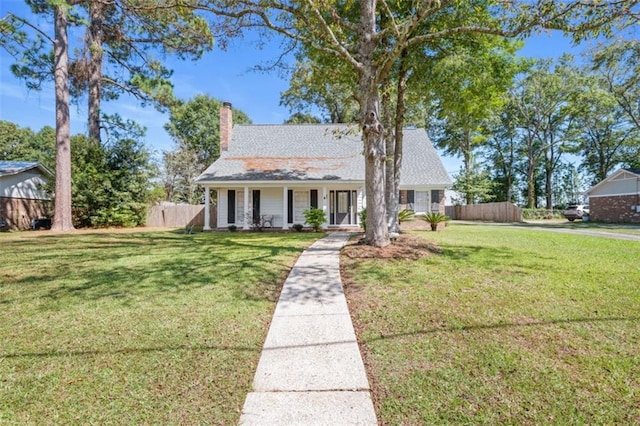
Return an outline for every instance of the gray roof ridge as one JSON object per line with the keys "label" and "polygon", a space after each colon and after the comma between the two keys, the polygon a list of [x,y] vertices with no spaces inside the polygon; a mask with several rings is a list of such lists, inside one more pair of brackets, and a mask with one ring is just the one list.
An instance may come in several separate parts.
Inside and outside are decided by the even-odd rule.
{"label": "gray roof ridge", "polygon": [[359,123],[306,123],[290,124],[264,123],[254,123],[250,124],[240,123],[234,123],[234,126],[243,127],[255,127],[259,126],[264,127],[301,127],[305,126],[309,127],[316,126],[337,126],[359,126]]}

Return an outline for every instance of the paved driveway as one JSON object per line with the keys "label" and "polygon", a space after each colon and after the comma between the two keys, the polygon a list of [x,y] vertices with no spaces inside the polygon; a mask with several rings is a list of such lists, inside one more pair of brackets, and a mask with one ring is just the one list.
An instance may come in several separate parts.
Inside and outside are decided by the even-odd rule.
{"label": "paved driveway", "polygon": [[570,227],[560,227],[566,222],[552,222],[548,224],[544,223],[539,225],[532,224],[532,222],[520,224],[508,223],[480,222],[464,221],[453,221],[456,223],[474,225],[507,226],[505,227],[522,228],[550,232],[567,233],[601,237],[634,241],[640,241],[640,234],[624,233],[624,229],[635,230],[640,230],[640,226],[630,225],[631,226],[622,225],[617,229],[621,232],[608,232],[602,228],[590,229],[574,229]]}
{"label": "paved driveway", "polygon": [[584,229],[578,229],[558,228],[539,226],[526,226],[527,229],[531,229],[543,231],[564,233],[568,233],[586,235],[600,237],[604,237],[625,240],[640,241],[640,235],[619,233],[608,232],[602,231],[595,231]]}

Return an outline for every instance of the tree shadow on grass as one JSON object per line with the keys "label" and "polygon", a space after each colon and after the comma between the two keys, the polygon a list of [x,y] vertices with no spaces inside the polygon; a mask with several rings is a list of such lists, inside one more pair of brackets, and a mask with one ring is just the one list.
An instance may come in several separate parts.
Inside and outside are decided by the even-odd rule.
{"label": "tree shadow on grass", "polygon": [[176,346],[131,348],[84,350],[52,350],[40,352],[6,353],[0,353],[0,358],[10,359],[27,358],[44,358],[67,357],[71,356],[78,357],[90,357],[104,355],[118,355],[156,353],[175,351],[220,351],[243,352],[251,352],[258,353],[262,351],[262,347],[237,346],[219,345],[178,345]]}
{"label": "tree shadow on grass", "polygon": [[471,325],[435,327],[427,329],[418,330],[396,333],[386,334],[375,338],[363,339],[363,343],[371,343],[377,341],[400,339],[407,337],[444,333],[452,333],[468,331],[474,332],[475,331],[516,328],[525,327],[536,327],[560,324],[585,323],[612,322],[626,321],[631,322],[636,322],[640,320],[639,316],[629,316],[627,317],[588,317],[559,319],[522,321],[517,322],[503,322],[491,324],[477,324]]}
{"label": "tree shadow on grass", "polygon": [[[107,298],[118,298],[126,305],[132,297],[151,297],[161,294],[170,298],[172,294],[208,287],[225,289],[232,292],[236,298],[253,300],[264,299],[273,301],[280,286],[295,259],[283,260],[280,255],[292,256],[301,251],[299,241],[311,241],[297,236],[272,236],[245,234],[195,234],[187,235],[170,232],[154,233],[116,233],[44,235],[34,245],[34,239],[14,240],[13,251],[22,255],[18,267],[24,270],[9,285],[30,287],[28,292],[20,291],[20,298],[33,298],[44,297],[66,302]],[[0,300],[0,304],[15,303],[17,298]]]}
{"label": "tree shadow on grass", "polygon": [[447,259],[451,260],[454,265],[459,264],[465,267],[472,266],[483,270],[501,273],[507,268],[512,274],[518,272],[521,274],[536,274],[554,264],[557,260],[552,256],[537,252],[532,252],[523,257],[522,252],[518,253],[509,247],[502,247],[472,246],[442,245],[440,255]]}

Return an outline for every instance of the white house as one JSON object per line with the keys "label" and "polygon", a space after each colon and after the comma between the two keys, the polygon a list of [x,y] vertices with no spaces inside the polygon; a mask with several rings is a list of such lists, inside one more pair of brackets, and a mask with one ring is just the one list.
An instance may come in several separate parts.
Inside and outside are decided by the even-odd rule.
{"label": "white house", "polygon": [[[304,210],[310,207],[322,208],[327,214],[328,227],[348,227],[359,226],[359,213],[365,205],[365,177],[363,147],[359,127],[342,124],[264,125],[233,125],[231,104],[224,103],[220,113],[220,157],[195,180],[205,188],[205,204],[210,205],[211,190],[217,191],[217,228],[226,228],[231,224],[247,230],[253,222],[260,221],[275,228],[289,229],[293,224],[305,224]],[[444,191],[452,182],[424,129],[404,129],[404,152],[400,186],[400,203],[418,213],[436,210],[444,211]],[[210,216],[205,214],[205,230],[211,229]]]}
{"label": "white house", "polygon": [[589,198],[590,219],[595,221],[610,222],[615,222],[640,223],[640,169],[627,169],[623,168],[616,171],[593,187],[586,191],[585,196]]}
{"label": "white house", "polygon": [[28,229],[32,219],[45,216],[49,206],[50,196],[42,189],[48,178],[53,178],[53,173],[37,162],[0,161],[0,220],[4,220],[10,228]]}

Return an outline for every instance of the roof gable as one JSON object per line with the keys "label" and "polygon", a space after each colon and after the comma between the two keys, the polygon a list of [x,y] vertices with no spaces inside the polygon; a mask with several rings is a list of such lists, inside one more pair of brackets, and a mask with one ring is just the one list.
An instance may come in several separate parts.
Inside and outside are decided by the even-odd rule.
{"label": "roof gable", "polygon": [[[336,124],[305,124],[303,125],[235,125],[229,146],[214,163],[197,178],[198,183],[209,183],[229,181],[300,181],[309,180],[364,181],[364,160],[360,129],[356,125]],[[442,164],[424,129],[404,129],[404,152],[401,185],[450,185],[451,181]]]}
{"label": "roof gable", "polygon": [[[609,184],[613,182],[633,179],[634,181],[640,179],[640,169],[626,168],[621,168],[616,171],[609,176],[598,183],[586,191],[585,193],[587,196],[594,195],[603,190]],[[636,188],[636,192],[638,191]]]}
{"label": "roof gable", "polygon": [[53,176],[52,172],[38,162],[12,161],[0,161],[0,176],[5,176],[12,175],[20,173],[36,168],[42,173],[46,175]]}

